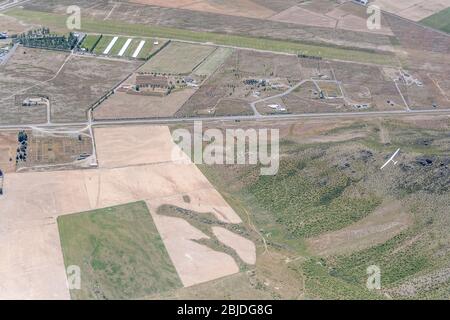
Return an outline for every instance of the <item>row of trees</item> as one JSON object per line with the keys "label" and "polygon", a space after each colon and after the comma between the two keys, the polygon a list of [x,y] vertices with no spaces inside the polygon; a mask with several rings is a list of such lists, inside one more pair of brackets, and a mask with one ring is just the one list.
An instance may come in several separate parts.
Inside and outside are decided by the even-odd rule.
{"label": "row of trees", "polygon": [[42,29],[31,30],[26,33],[21,34],[17,37],[17,41],[24,46],[29,47],[34,47],[50,49],[65,50],[70,50],[74,49],[78,42],[78,38],[71,32],[68,37],[56,35],[51,33],[49,28],[40,28]]}
{"label": "row of trees", "polygon": [[27,157],[28,137],[25,131],[20,131],[18,134],[18,139],[19,145],[17,149],[16,160],[16,164],[20,161],[26,161]]}

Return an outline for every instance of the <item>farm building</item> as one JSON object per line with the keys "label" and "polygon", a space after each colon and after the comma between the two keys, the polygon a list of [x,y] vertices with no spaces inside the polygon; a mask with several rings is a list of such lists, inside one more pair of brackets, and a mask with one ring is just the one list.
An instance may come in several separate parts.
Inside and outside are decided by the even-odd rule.
{"label": "farm building", "polygon": [[353,1],[361,4],[366,5],[369,3],[369,0],[355,0]]}
{"label": "farm building", "polygon": [[37,97],[35,98],[27,98],[23,100],[22,105],[23,106],[34,106],[46,104],[46,100],[47,102],[48,100],[42,97]]}

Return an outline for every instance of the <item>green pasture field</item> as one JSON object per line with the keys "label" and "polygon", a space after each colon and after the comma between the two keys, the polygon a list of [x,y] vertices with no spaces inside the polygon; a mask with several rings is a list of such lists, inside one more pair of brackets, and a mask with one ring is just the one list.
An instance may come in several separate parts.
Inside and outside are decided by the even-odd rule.
{"label": "green pasture field", "polygon": [[144,201],[130,204],[58,217],[58,224],[64,259],[66,267],[73,265],[79,266],[81,270],[81,290],[71,290],[71,299],[135,299],[181,287],[183,287]]}
{"label": "green pasture field", "polygon": [[450,8],[448,8],[436,13],[435,14],[424,19],[420,22],[423,24],[431,27],[445,32],[450,33]]}

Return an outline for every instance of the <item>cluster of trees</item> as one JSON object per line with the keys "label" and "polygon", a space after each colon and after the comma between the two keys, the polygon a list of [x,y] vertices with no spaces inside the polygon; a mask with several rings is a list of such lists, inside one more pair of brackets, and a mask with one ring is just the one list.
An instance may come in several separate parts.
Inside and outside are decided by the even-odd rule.
{"label": "cluster of trees", "polygon": [[16,164],[20,161],[26,161],[27,155],[28,137],[25,131],[20,131],[18,135],[18,139],[19,145],[17,149],[16,160]]}
{"label": "cluster of trees", "polygon": [[299,53],[296,55],[300,58],[308,59],[317,60],[322,60],[322,57],[318,56],[308,55],[303,53]]}
{"label": "cluster of trees", "polygon": [[71,32],[68,37],[56,35],[51,33],[49,28],[43,28],[31,30],[26,33],[21,34],[17,37],[17,41],[24,46],[29,47],[33,47],[50,49],[65,50],[71,50],[77,45],[78,39],[75,35]]}

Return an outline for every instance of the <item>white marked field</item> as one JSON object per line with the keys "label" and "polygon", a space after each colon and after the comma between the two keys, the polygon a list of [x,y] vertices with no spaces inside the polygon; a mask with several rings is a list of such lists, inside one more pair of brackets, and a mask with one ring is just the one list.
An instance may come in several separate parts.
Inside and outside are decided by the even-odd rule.
{"label": "white marked field", "polygon": [[138,46],[134,52],[132,56],[134,58],[138,57],[138,56],[140,52],[144,46],[146,42],[147,41],[141,40]]}
{"label": "white marked field", "polygon": [[111,41],[107,47],[104,51],[103,54],[108,54],[111,50],[115,44],[118,39],[118,37],[114,37]]}
{"label": "white marked field", "polygon": [[121,49],[118,54],[119,56],[123,56],[123,55],[129,46],[132,41],[132,39],[131,38],[127,39],[127,40]]}

